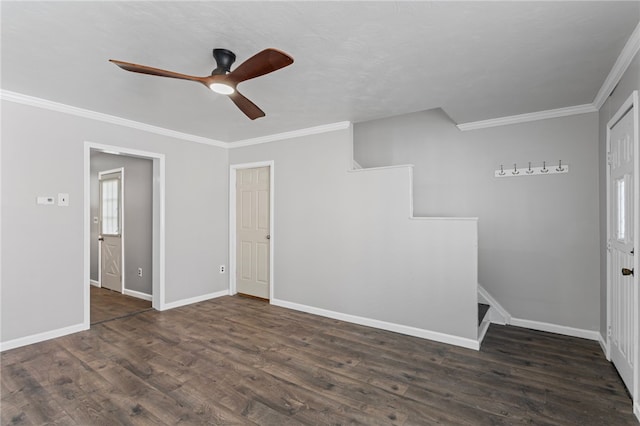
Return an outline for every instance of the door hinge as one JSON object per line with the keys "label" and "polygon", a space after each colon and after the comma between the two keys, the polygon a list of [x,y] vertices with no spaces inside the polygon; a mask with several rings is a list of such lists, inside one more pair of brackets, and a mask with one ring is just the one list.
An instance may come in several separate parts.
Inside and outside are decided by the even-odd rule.
{"label": "door hinge", "polygon": [[608,241],[607,244],[607,250],[611,250],[612,246],[612,245],[611,241]]}
{"label": "door hinge", "polygon": [[612,329],[611,326],[608,326],[607,331],[607,336],[610,337],[611,337],[612,333]]}
{"label": "door hinge", "polygon": [[611,165],[612,163],[612,156],[611,152],[608,152],[606,158],[607,164]]}

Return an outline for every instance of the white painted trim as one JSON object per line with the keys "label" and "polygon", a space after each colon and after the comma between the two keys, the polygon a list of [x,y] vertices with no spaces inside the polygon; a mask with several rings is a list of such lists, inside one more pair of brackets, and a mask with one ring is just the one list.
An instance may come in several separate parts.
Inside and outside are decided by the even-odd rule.
{"label": "white painted trim", "polygon": [[[101,144],[85,141],[84,146],[84,258],[84,276],[90,281],[90,248],[89,243],[90,235],[90,156],[91,150],[151,159],[153,160],[153,217],[152,222],[153,235],[152,254],[153,258],[152,277],[152,305],[155,310],[165,310],[164,304],[165,288],[165,255],[166,251],[165,244],[165,155],[163,154],[110,145]],[[84,286],[84,323],[89,329],[90,319],[90,302],[88,286]]]}
{"label": "white painted trim", "polygon": [[591,340],[598,341],[600,335],[599,331],[581,329],[538,321],[515,318],[512,317],[510,325],[520,327],[559,334],[569,336],[583,338]]}
{"label": "white painted trim", "polygon": [[636,418],[640,421],[640,406],[638,402],[634,400],[633,405],[633,412]]}
{"label": "white painted trim", "polygon": [[164,310],[172,309],[204,301],[220,297],[229,295],[229,290],[223,290],[216,292],[207,294],[190,298],[180,300],[163,304]]}
{"label": "white painted trim", "polygon": [[229,294],[233,295],[237,293],[236,282],[236,270],[237,266],[236,251],[236,240],[237,236],[236,221],[236,179],[238,170],[245,169],[263,167],[269,167],[270,173],[270,213],[270,238],[269,243],[270,247],[269,256],[270,279],[269,298],[273,298],[274,292],[274,251],[275,229],[274,225],[275,221],[275,164],[274,160],[256,162],[230,165],[229,186],[229,289]]}
{"label": "white painted trim", "polygon": [[98,281],[94,280],[90,280],[90,285],[100,288],[101,287],[101,283]]}
{"label": "white painted trim", "polygon": [[617,85],[640,49],[640,23],[639,23],[627,41],[621,52],[593,101],[595,108],[600,109]]}
{"label": "white painted trim", "polygon": [[150,294],[128,289],[124,289],[123,294],[129,296],[148,301],[152,301],[152,295]]}
{"label": "white painted trim", "polygon": [[610,353],[608,340],[604,338],[604,337],[600,332],[599,336],[598,341],[605,356],[608,361],[611,361],[610,357]]}
{"label": "white painted trim", "polygon": [[479,283],[477,287],[479,295],[491,306],[490,310],[491,322],[499,324],[508,325],[510,324],[512,318],[508,311],[483,287]]}
{"label": "white painted trim", "polygon": [[392,169],[405,168],[409,168],[413,169],[415,166],[412,164],[402,164],[400,165],[392,165],[388,166],[372,167],[366,168],[352,169],[348,170],[349,173],[353,173],[370,172],[384,170]]}
{"label": "white painted trim", "polygon": [[444,343],[458,346],[470,349],[479,350],[479,342],[475,340],[447,334],[389,322],[338,312],[272,298],[270,303],[273,305],[334,319],[394,332]]}
{"label": "white painted trim", "polygon": [[555,109],[502,117],[458,124],[457,128],[462,131],[466,131],[501,126],[509,125],[541,120],[549,119],[595,112],[599,110],[592,104],[579,105]]}
{"label": "white painted trim", "polygon": [[8,101],[64,113],[126,127],[183,140],[224,148],[228,147],[228,143],[200,136],[193,135],[139,122],[111,115],[72,106],[44,99],[26,95],[2,89],[0,92],[0,99]]}
{"label": "white painted trim", "polygon": [[486,319],[484,320],[483,320],[479,327],[478,334],[478,342],[480,346],[488,330],[491,323],[492,322]]}
{"label": "white painted trim", "polygon": [[259,137],[241,140],[228,143],[227,147],[231,149],[272,142],[312,135],[346,129],[352,124],[348,121],[342,121],[344,122],[339,122],[316,126],[308,128],[291,131]]}
{"label": "white painted trim", "polygon": [[19,338],[0,343],[0,352],[48,340],[60,337],[82,331],[87,330],[89,327],[83,323],[70,326],[32,335]]}
{"label": "white painted trim", "polygon": [[[101,191],[101,185],[100,181],[103,175],[115,173],[120,173],[120,203],[119,207],[120,211],[120,227],[121,249],[121,270],[120,293],[123,294],[126,287],[125,282],[125,273],[126,269],[125,264],[125,208],[124,204],[125,196],[125,171],[123,167],[98,172],[98,184]],[[98,272],[101,286],[102,260],[102,242],[99,242],[98,247],[99,247]],[[98,236],[100,234],[102,221],[99,221]],[[99,216],[100,218],[103,212],[99,211]],[[102,200],[100,200],[100,207],[102,204]]]}
{"label": "white painted trim", "polygon": [[[90,154],[91,148],[86,141],[83,147],[83,226],[83,277],[85,277],[85,284],[87,281],[91,282],[90,275],[90,240],[91,236],[90,199],[90,184],[91,180],[90,161]],[[83,321],[82,325],[83,329],[89,329],[90,325],[90,288],[84,284],[83,289]]]}
{"label": "white painted trim", "polygon": [[165,160],[164,155],[153,159],[153,176],[154,180],[153,189],[153,240],[158,241],[158,245],[152,243],[152,257],[153,261],[152,274],[152,307],[158,310],[164,310],[165,292],[165,281],[166,231],[165,196],[166,181]]}

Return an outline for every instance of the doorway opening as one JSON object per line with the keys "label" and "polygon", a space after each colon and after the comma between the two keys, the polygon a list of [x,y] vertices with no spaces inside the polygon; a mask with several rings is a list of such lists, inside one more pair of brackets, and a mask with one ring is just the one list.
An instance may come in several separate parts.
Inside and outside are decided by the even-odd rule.
{"label": "doorway opening", "polygon": [[[86,284],[84,288],[84,324],[87,329],[93,324],[130,315],[150,309],[164,310],[164,269],[165,238],[164,219],[165,215],[164,196],[165,184],[164,169],[165,155],[115,146],[85,142],[84,169],[84,242],[84,274]],[[105,239],[117,240],[111,247],[104,247]],[[124,253],[118,265],[117,257],[117,247]],[[98,178],[100,174],[103,178],[103,184]],[[111,253],[111,257],[105,255]]]}

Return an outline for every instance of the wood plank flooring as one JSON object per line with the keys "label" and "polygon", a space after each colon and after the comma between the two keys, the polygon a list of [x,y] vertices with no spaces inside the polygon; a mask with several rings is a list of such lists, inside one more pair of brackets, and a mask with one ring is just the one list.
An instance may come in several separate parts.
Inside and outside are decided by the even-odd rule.
{"label": "wood plank flooring", "polygon": [[151,302],[112,291],[105,288],[90,286],[90,321],[92,325],[106,321],[124,317],[130,315],[151,309]]}
{"label": "wood plank flooring", "polygon": [[1,356],[1,419],[3,425],[75,424],[80,425],[223,424],[291,425],[295,424],[486,425],[541,424],[548,425],[636,425],[630,399],[614,369],[605,359],[596,342],[511,327],[491,325],[479,352],[293,311],[248,298],[225,297],[163,312],[153,310],[96,325],[84,332],[4,352]]}

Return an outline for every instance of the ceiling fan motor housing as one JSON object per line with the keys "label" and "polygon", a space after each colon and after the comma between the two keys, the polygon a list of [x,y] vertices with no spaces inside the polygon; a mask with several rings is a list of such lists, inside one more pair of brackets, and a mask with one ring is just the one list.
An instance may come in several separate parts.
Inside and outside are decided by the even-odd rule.
{"label": "ceiling fan motor housing", "polygon": [[236,58],[235,54],[229,50],[220,48],[215,48],[217,49],[213,49],[213,56],[217,64],[217,68],[212,71],[211,75],[223,75],[229,73],[231,65],[235,62]]}

